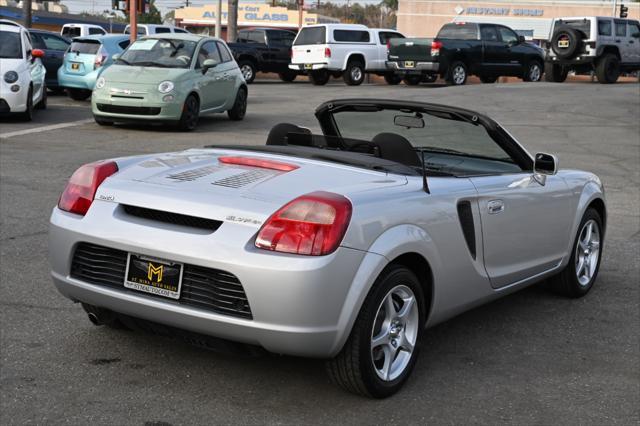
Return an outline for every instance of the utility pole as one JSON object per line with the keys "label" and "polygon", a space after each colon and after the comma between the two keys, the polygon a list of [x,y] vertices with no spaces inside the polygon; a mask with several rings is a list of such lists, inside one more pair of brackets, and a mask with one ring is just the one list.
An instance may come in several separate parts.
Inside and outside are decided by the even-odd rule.
{"label": "utility pole", "polygon": [[217,0],[216,14],[215,35],[216,38],[221,38],[221,33],[222,11],[222,0]]}
{"label": "utility pole", "polygon": [[24,26],[28,28],[31,28],[32,24],[32,0],[23,0],[23,10]]}
{"label": "utility pole", "polygon": [[237,32],[238,10],[238,0],[228,0],[227,30],[227,34],[226,38],[228,42],[235,42],[237,37]]}
{"label": "utility pole", "polygon": [[612,15],[614,17],[616,17],[617,4],[617,0],[613,0],[613,4]]}
{"label": "utility pole", "polygon": [[304,0],[298,0],[298,25],[299,29],[301,29],[303,25],[303,14]]}
{"label": "utility pole", "polygon": [[130,26],[130,39],[131,43],[135,42],[137,37],[137,6],[138,0],[129,0],[129,4]]}

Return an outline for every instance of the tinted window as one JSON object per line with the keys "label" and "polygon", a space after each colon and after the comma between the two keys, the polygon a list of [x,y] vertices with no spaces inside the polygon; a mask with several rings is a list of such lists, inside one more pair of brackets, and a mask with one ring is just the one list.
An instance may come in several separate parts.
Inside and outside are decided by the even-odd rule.
{"label": "tinted window", "polygon": [[222,60],[222,62],[228,62],[232,60],[232,57],[227,48],[223,43],[219,42],[217,42],[218,47]]}
{"label": "tinted window", "polygon": [[72,42],[70,48],[70,52],[82,54],[96,54],[100,47],[100,43],[96,41],[80,40],[82,41],[76,41]]}
{"label": "tinted window", "polygon": [[258,31],[253,31],[249,33],[248,37],[248,41],[251,42],[264,44],[265,42],[264,36],[264,32]]}
{"label": "tinted window", "polygon": [[437,34],[437,38],[448,38],[452,39],[473,40],[478,40],[478,29],[476,24],[464,23],[466,24],[447,24],[443,26]]}
{"label": "tinted window", "polygon": [[158,27],[155,29],[155,33],[159,34],[162,33],[169,33],[172,31],[169,28],[165,27]]}
{"label": "tinted window", "polygon": [[341,30],[334,30],[333,35],[335,41],[340,42],[366,43],[370,41],[370,35],[368,31]]}
{"label": "tinted window", "polygon": [[18,58],[22,58],[22,48],[19,33],[14,32],[0,31],[0,58],[14,59]]}
{"label": "tinted window", "polygon": [[590,38],[590,30],[591,24],[589,20],[585,19],[579,20],[559,20],[555,22],[555,28],[561,26],[568,26],[578,30],[585,34],[586,38]]}
{"label": "tinted window", "polygon": [[[45,45],[44,41],[40,35],[35,33],[30,33],[32,41],[33,47],[33,48],[40,49],[46,49],[46,45]],[[65,49],[63,50],[66,50],[66,46]]]}
{"label": "tinted window", "polygon": [[388,41],[389,40],[393,38],[404,38],[403,34],[392,32],[380,32],[379,35],[380,44],[382,44],[386,45]]}
{"label": "tinted window", "polygon": [[598,20],[598,34],[601,36],[611,36],[612,34],[612,25],[610,20]]}
{"label": "tinted window", "polygon": [[119,47],[123,50],[127,48],[129,45],[130,44],[130,40],[126,40],[118,43]]}
{"label": "tinted window", "polygon": [[279,45],[289,47],[291,46],[295,37],[295,34],[287,31],[267,31],[267,36],[269,44],[274,45]]}
{"label": "tinted window", "polygon": [[44,42],[46,49],[62,51],[66,51],[70,44],[70,43],[59,37],[47,34],[39,34]]}
{"label": "tinted window", "polygon": [[625,37],[626,35],[626,28],[627,26],[625,21],[616,21],[615,24],[616,36],[621,37]]}
{"label": "tinted window", "polygon": [[310,27],[304,28],[299,32],[297,37],[293,45],[303,45],[320,44],[324,44],[326,39],[326,27]]}
{"label": "tinted window", "polygon": [[638,23],[634,23],[630,22],[629,25],[629,31],[630,31],[629,35],[632,36],[637,35],[635,36],[640,35],[640,26]]}
{"label": "tinted window", "polygon": [[187,33],[189,32],[183,29],[178,28],[174,28],[174,32],[177,33]]}
{"label": "tinted window", "polygon": [[196,64],[196,68],[201,68],[204,61],[208,59],[214,59],[217,63],[221,63],[221,57],[215,42],[211,41],[205,43],[200,49],[197,60]]}
{"label": "tinted window", "polygon": [[81,35],[81,28],[79,27],[65,27],[64,29],[63,27],[62,35],[69,37],[76,37]]}
{"label": "tinted window", "polygon": [[105,34],[105,31],[101,29],[97,28],[89,28],[89,34],[92,35],[100,35]]}
{"label": "tinted window", "polygon": [[518,42],[518,37],[515,32],[508,28],[504,27],[498,27],[498,30],[501,36],[503,42],[510,44],[514,44]]}
{"label": "tinted window", "polygon": [[497,31],[495,27],[491,26],[481,26],[481,38],[483,41],[487,41],[494,42],[499,41],[499,39]]}

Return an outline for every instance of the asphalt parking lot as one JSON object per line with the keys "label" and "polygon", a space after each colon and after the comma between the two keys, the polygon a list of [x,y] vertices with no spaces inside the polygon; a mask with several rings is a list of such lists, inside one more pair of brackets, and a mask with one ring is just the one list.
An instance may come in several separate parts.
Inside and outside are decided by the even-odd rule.
{"label": "asphalt parking lot", "polygon": [[[0,120],[1,307],[1,424],[138,424],[325,424],[346,423],[369,424],[638,424],[640,413],[640,135],[640,84],[599,85],[590,83],[473,85],[460,87],[367,85],[353,88],[338,83],[316,88],[304,82],[287,85],[272,80],[251,84],[248,112],[244,122],[230,122],[225,115],[207,116],[193,134],[142,126],[100,127],[92,122],[88,102],[75,102],[63,97],[50,97],[48,111],[37,111],[32,124]],[[269,129],[278,122],[292,122],[318,130],[313,111],[322,101],[347,97],[375,97],[436,102],[476,109],[502,122],[528,150],[557,153],[562,168],[579,168],[596,172],[605,183],[609,214],[606,244],[599,279],[588,297],[577,300],[562,299],[538,285],[464,314],[425,332],[417,368],[402,392],[381,402],[350,395],[331,385],[324,374],[322,361],[272,356],[245,359],[206,351],[156,336],[92,326],[81,308],[58,294],[49,277],[47,254],[47,220],[69,176],[81,164],[104,158],[229,143],[263,144]]]}

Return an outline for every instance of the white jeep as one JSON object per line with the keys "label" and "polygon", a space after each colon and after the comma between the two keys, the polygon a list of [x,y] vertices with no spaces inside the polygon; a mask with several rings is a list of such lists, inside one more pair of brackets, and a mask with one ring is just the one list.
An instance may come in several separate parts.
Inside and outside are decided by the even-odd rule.
{"label": "white jeep", "polygon": [[374,73],[380,75],[384,75],[388,82],[396,78],[386,67],[388,40],[392,38],[405,38],[402,34],[394,30],[388,29],[370,29],[363,25],[351,24],[322,24],[303,27],[298,34],[293,42],[290,69],[308,73],[311,82],[316,85],[325,85],[331,76],[337,77],[342,76],[347,85],[359,85],[364,81],[366,73]]}
{"label": "white jeep", "polygon": [[607,17],[572,17],[570,18],[555,18],[552,23],[550,37],[546,45],[545,72],[547,81],[556,82],[564,82],[569,71],[573,71],[577,74],[589,74],[594,71],[599,83],[615,83],[621,72],[631,72],[640,70],[640,23],[636,20]]}

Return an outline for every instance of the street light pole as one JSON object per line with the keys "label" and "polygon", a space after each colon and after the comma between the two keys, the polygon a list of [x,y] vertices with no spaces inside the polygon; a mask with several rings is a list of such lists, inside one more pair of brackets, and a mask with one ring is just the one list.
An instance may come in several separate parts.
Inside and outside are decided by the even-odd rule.
{"label": "street light pole", "polygon": [[222,17],[221,19],[222,13],[222,0],[217,0],[216,14],[215,35],[216,38],[221,38],[221,27]]}
{"label": "street light pole", "polygon": [[23,10],[24,26],[28,28],[32,27],[32,1],[30,0],[23,0]]}
{"label": "street light pole", "polygon": [[132,43],[136,41],[137,35],[137,6],[138,0],[129,0],[130,25],[130,40]]}
{"label": "street light pole", "polygon": [[617,2],[617,0],[613,0],[613,4],[612,15],[614,17],[616,16]]}

